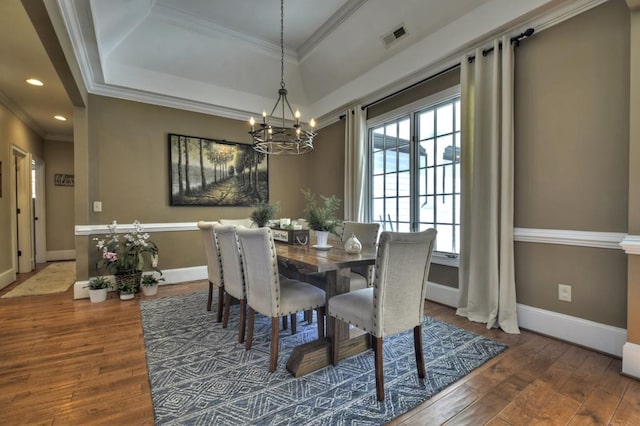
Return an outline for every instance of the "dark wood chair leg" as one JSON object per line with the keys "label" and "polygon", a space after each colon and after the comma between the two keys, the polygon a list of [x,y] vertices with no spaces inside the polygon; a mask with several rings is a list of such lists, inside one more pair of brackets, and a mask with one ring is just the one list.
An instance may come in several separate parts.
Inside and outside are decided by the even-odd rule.
{"label": "dark wood chair leg", "polygon": [[239,336],[239,343],[243,343],[245,338],[246,320],[246,299],[241,299],[240,302],[240,311],[239,316],[240,314]]}
{"label": "dark wood chair leg", "polygon": [[250,305],[248,310],[247,329],[247,337],[245,343],[245,349],[247,350],[251,349],[254,329],[254,326],[255,312],[251,306]]}
{"label": "dark wood chair leg", "polygon": [[210,280],[209,283],[209,288],[207,306],[207,311],[211,311],[212,307],[213,288],[213,284]]}
{"label": "dark wood chair leg", "polygon": [[297,317],[295,313],[290,315],[291,325],[291,335],[296,334],[297,330]]}
{"label": "dark wood chair leg", "polygon": [[304,313],[304,318],[307,323],[312,323],[312,318],[313,314],[312,310],[306,310]]}
{"label": "dark wood chair leg", "polygon": [[378,401],[384,401],[385,397],[384,392],[383,363],[383,337],[374,337],[374,351],[375,369],[376,385],[377,397]]}
{"label": "dark wood chair leg", "polygon": [[223,307],[224,301],[223,303],[224,293],[224,287],[218,287],[218,295],[217,316],[217,322],[221,322],[222,321],[223,311]]}
{"label": "dark wood chair leg", "polygon": [[222,327],[226,329],[228,325],[231,297],[225,290],[224,295],[224,299],[223,316]]}
{"label": "dark wood chair leg", "polygon": [[287,330],[288,328],[288,318],[286,315],[282,317],[282,326],[283,330]]}
{"label": "dark wood chair leg", "polygon": [[270,364],[269,371],[272,372],[276,371],[279,346],[279,317],[272,317],[271,343],[270,354]]}
{"label": "dark wood chair leg", "polygon": [[418,373],[419,378],[425,378],[426,373],[424,359],[422,341],[422,325],[417,325],[419,326],[414,327],[414,345],[416,362]]}
{"label": "dark wood chair leg", "polygon": [[333,326],[333,334],[331,340],[331,361],[334,366],[338,364],[339,358],[339,344],[340,340],[338,319],[334,317],[329,317],[332,322]]}
{"label": "dark wood chair leg", "polygon": [[317,321],[318,333],[318,337],[321,338],[325,337],[325,326],[324,328],[325,317],[324,312],[325,314],[325,309],[324,307],[320,307],[316,309],[317,313]]}

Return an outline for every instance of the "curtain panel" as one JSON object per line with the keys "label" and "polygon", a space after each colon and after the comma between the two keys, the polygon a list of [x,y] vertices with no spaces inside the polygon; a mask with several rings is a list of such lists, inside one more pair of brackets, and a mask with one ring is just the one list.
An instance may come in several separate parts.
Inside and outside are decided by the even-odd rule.
{"label": "curtain panel", "polygon": [[346,110],[345,142],[345,147],[344,218],[346,220],[361,222],[365,222],[368,218],[365,209],[366,183],[365,162],[365,158],[367,154],[366,145],[367,132],[366,127],[366,112],[362,110],[361,105],[355,105]]}
{"label": "curtain panel", "polygon": [[465,56],[461,62],[461,237],[459,280],[459,300],[457,314],[477,322],[486,323],[487,328],[498,327],[509,333],[519,333],[516,308],[513,238],[513,132],[514,60],[513,48],[507,35],[500,40],[495,40],[493,53],[484,56],[481,48],[476,50],[473,64]]}

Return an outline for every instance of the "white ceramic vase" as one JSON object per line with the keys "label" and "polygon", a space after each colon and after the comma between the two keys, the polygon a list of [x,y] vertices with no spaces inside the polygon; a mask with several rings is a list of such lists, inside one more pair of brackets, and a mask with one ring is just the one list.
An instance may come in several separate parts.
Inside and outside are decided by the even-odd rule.
{"label": "white ceramic vase", "polygon": [[329,244],[328,243],[327,244],[329,232],[327,231],[315,231],[316,233],[316,245],[319,247],[325,247]]}
{"label": "white ceramic vase", "polygon": [[144,286],[143,284],[142,288],[143,294],[146,296],[152,296],[157,294],[158,290],[158,284],[154,284],[156,285],[148,286]]}
{"label": "white ceramic vase", "polygon": [[352,254],[358,254],[360,253],[362,249],[362,245],[361,243],[353,233],[352,236],[348,238],[344,244],[344,248],[347,253]]}
{"label": "white ceramic vase", "polygon": [[94,303],[104,302],[106,300],[107,296],[107,290],[108,289],[105,288],[101,289],[89,289],[89,297],[91,302]]}

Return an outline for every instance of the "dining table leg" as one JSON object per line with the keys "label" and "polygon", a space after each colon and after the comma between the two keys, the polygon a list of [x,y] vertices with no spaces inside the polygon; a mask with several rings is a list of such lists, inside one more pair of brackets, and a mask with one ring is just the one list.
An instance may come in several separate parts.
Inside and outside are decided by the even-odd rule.
{"label": "dining table leg", "polygon": [[[330,317],[326,316],[327,337],[320,337],[316,340],[306,343],[294,348],[287,362],[286,367],[289,372],[296,377],[304,375],[330,365],[331,361],[331,352],[332,338],[334,334],[333,321],[328,321]],[[348,323],[336,321],[337,325],[340,329],[338,335],[340,339],[340,348],[339,353],[342,358],[354,355],[370,347],[370,340],[367,334],[356,329],[351,330]],[[326,272],[326,292],[327,302],[331,296],[348,292],[350,287],[350,268],[343,268]],[[328,305],[326,311],[328,316]]]}

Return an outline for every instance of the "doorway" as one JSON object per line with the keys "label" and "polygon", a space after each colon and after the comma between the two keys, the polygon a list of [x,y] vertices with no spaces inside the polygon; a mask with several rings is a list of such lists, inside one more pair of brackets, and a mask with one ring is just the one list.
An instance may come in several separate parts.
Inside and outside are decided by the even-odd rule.
{"label": "doorway", "polygon": [[18,148],[14,147],[12,151],[13,157],[11,164],[11,192],[12,218],[13,264],[15,273],[23,273],[32,271],[35,267],[35,251],[33,225],[32,176],[32,156]]}

